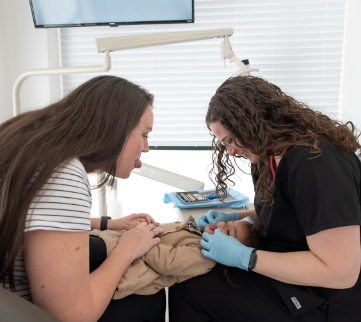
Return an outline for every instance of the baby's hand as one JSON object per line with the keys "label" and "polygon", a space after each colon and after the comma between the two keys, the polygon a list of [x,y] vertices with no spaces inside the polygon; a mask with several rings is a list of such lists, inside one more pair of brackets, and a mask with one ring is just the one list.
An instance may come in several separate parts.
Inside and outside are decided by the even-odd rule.
{"label": "baby's hand", "polygon": [[138,225],[138,224],[142,222],[146,222],[147,221],[143,218],[137,218],[130,220],[126,225],[124,229],[128,231],[132,229]]}

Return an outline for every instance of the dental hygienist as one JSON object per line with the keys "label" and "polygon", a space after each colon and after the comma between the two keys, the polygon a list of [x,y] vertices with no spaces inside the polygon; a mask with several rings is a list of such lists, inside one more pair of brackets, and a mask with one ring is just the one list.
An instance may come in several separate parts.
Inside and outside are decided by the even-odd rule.
{"label": "dental hygienist", "polygon": [[224,193],[239,158],[250,160],[255,191],[254,210],[226,213],[214,210],[199,218],[199,225],[204,227],[212,222],[237,220],[249,215],[260,228],[262,250],[247,247],[233,237],[216,230],[214,235],[203,233],[201,244],[203,255],[224,265],[239,268],[233,271],[232,282],[240,287],[235,288],[219,278],[216,270],[170,287],[170,321],[222,321],[285,322],[291,321],[358,322],[361,316],[360,241],[361,209],[361,165],[356,153],[360,150],[359,135],[351,122],[343,123],[335,121],[284,93],[280,88],[261,78],[246,76],[231,77],[219,87],[210,102],[205,122],[213,134],[213,172],[219,194]]}
{"label": "dental hygienist", "polygon": [[[153,96],[145,90],[127,80],[112,76],[100,76],[87,81],[61,100],[45,108],[24,113],[12,118],[0,125],[0,280],[2,286],[31,301],[62,321],[165,321],[165,290],[149,296],[132,295],[120,300],[110,300],[123,274],[133,260],[141,256],[161,240],[155,236],[162,230],[155,227],[155,220],[146,214],[134,214],[120,219],[104,221],[101,226],[99,219],[90,220],[91,194],[87,173],[106,172],[104,184],[113,183],[112,177],[127,179],[134,168],[141,166],[140,155],[149,151],[147,137],[153,126]],[[96,228],[123,229],[128,221],[138,217],[146,218],[146,222],[123,234],[116,248],[108,257],[104,253],[104,260],[91,273],[89,265],[89,229]]]}

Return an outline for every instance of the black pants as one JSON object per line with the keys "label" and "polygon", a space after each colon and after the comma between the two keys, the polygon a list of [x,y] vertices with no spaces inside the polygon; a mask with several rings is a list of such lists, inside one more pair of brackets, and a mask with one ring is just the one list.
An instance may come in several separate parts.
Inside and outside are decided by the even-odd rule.
{"label": "black pants", "polygon": [[258,274],[239,270],[232,275],[232,282],[240,287],[238,288],[231,287],[225,280],[220,279],[217,269],[213,269],[212,271],[204,275],[193,278],[169,288],[169,321],[172,322],[211,322],[240,322],[252,321],[267,322],[295,322],[293,321],[314,322],[318,321],[327,322],[328,308],[321,307],[303,314],[297,318],[294,318],[287,308],[279,294],[272,285],[268,283],[264,277]]}
{"label": "black pants", "polygon": [[[131,295],[125,298],[118,300],[111,300],[106,310],[98,321],[105,322],[115,321],[130,322],[164,322],[165,318],[166,300],[165,291],[164,289],[153,295],[144,296],[138,295]],[[90,236],[90,240],[89,244],[90,248],[90,272],[91,272],[100,266],[102,262],[106,259],[106,248],[105,244],[101,238],[94,236]]]}

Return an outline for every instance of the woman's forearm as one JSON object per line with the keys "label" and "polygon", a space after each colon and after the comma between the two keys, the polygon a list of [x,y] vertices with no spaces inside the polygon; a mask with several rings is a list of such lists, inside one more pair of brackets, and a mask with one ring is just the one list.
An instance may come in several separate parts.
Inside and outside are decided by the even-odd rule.
{"label": "woman's forearm", "polygon": [[256,265],[254,271],[286,283],[313,286],[341,289],[352,287],[356,282],[360,273],[361,254],[360,249],[360,233],[359,226],[347,226],[326,230],[307,237],[307,241],[311,251],[280,253],[269,252],[260,250],[256,251],[257,257]]}
{"label": "woman's forearm", "polygon": [[[151,223],[156,224],[155,220],[148,214],[144,213],[133,213],[133,214],[123,217],[115,219],[108,219],[107,224],[107,229],[114,230],[121,230],[125,229],[126,226],[129,221],[135,219],[139,218],[143,219],[149,224]],[[93,218],[95,217],[91,218],[91,229],[100,229],[100,226],[101,218]]]}
{"label": "woman's forearm", "polygon": [[[110,254],[100,267],[87,276],[88,281],[82,285],[83,287],[82,295],[75,301],[68,301],[67,309],[60,314],[55,315],[62,321],[67,321],[71,322],[76,321],[80,322],[97,321],[101,317],[113,296],[115,289],[131,262],[131,255],[123,251],[117,256],[115,248],[114,253]],[[49,312],[53,314],[55,312]]]}
{"label": "woman's forearm", "polygon": [[257,252],[257,260],[256,265],[253,271],[280,281],[291,284],[310,286],[333,288],[338,289],[349,288],[357,281],[350,278],[352,274],[339,274],[334,270],[319,259],[311,251],[282,253],[276,253],[259,250]]}
{"label": "woman's forearm", "polygon": [[[120,230],[124,229],[124,226],[125,220],[117,219],[108,219],[107,224],[107,229],[114,230]],[[101,218],[91,218],[91,229],[100,229],[100,226]]]}
{"label": "woman's forearm", "polygon": [[91,221],[91,229],[100,229],[100,223],[101,219],[99,218],[92,218],[90,219]]}
{"label": "woman's forearm", "polygon": [[104,311],[113,295],[116,288],[125,272],[133,260],[132,257],[131,251],[118,248],[115,248],[109,255],[99,268],[98,268],[89,275],[89,286],[91,297],[91,302],[95,305],[94,308],[98,307],[95,314],[100,316]]}

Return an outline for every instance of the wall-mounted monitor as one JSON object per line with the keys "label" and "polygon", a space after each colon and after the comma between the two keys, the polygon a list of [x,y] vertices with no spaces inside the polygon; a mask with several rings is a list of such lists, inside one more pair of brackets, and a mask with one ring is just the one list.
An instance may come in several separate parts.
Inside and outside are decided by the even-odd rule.
{"label": "wall-mounted monitor", "polygon": [[32,12],[34,24],[36,28],[52,28],[75,27],[100,26],[110,26],[114,27],[120,25],[143,24],[178,23],[194,23],[194,0],[30,0],[30,4]]}

